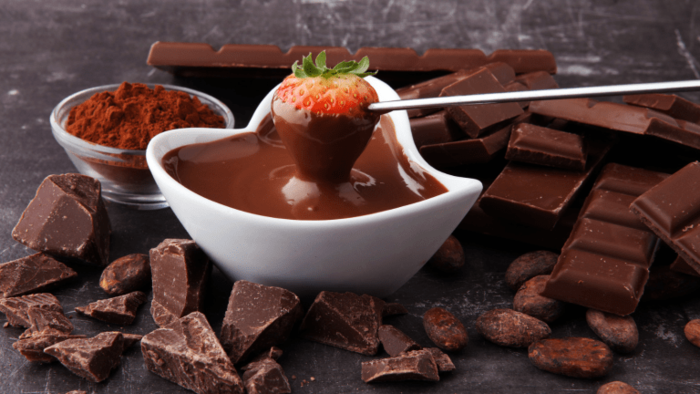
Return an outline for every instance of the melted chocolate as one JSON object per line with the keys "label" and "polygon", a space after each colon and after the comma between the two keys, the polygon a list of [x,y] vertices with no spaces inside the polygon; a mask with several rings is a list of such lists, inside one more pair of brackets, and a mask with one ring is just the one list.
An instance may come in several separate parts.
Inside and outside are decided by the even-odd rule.
{"label": "melted chocolate", "polygon": [[208,199],[239,210],[270,217],[304,220],[321,220],[345,218],[365,215],[395,208],[417,202],[446,192],[446,188],[422,169],[408,160],[397,140],[391,119],[383,115],[370,141],[350,172],[350,181],[338,183],[304,180],[296,176],[296,164],[280,139],[269,116],[263,120],[255,133],[246,133],[207,143],[189,145],[175,149],[164,156],[163,163],[169,173],[186,187]]}

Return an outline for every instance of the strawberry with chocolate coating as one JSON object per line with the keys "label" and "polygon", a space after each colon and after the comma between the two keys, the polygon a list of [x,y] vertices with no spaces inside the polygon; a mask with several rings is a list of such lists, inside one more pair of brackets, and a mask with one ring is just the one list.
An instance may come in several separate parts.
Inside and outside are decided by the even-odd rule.
{"label": "strawberry with chocolate coating", "polygon": [[325,61],[326,57],[325,52],[321,52],[313,63],[311,54],[304,58],[301,67],[296,63],[291,67],[294,73],[285,79],[275,93],[272,102],[272,116],[279,135],[295,161],[297,167],[296,176],[304,181],[338,183],[349,181],[351,168],[366,146],[381,115],[366,110],[370,104],[378,101],[378,95],[372,86],[362,78],[368,75],[369,60],[366,56],[360,62],[350,61],[341,62],[332,69],[326,67]]}

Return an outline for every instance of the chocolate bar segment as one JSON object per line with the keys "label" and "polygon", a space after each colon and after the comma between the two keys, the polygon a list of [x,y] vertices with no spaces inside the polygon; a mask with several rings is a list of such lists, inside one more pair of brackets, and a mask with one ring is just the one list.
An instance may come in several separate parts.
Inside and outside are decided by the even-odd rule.
{"label": "chocolate bar segment", "polygon": [[253,354],[270,347],[284,342],[288,339],[295,324],[303,315],[300,299],[292,292],[278,287],[266,286],[246,281],[237,281],[233,287],[224,319],[220,338],[222,345],[234,364],[241,362]]}
{"label": "chocolate bar segment", "polygon": [[[205,254],[192,240],[180,239],[166,239],[155,248],[150,250],[150,263],[152,275],[153,301],[178,318],[201,309],[206,285],[211,269],[211,263]],[[162,328],[162,322],[156,321]]]}
{"label": "chocolate bar segment", "polygon": [[649,269],[659,240],[652,233],[643,227],[628,208],[630,202],[641,192],[652,187],[665,178],[666,174],[610,163],[602,171],[586,201],[576,224],[541,295],[618,315],[627,315],[635,311],[649,276]]}
{"label": "chocolate bar segment", "polygon": [[368,295],[359,295],[352,293],[338,293],[323,291],[316,298],[305,316],[300,328],[303,336],[308,339],[325,344],[368,355],[376,354],[379,346],[378,331],[382,321],[383,301]]}
{"label": "chocolate bar segment", "polygon": [[700,105],[694,103],[675,95],[667,94],[643,94],[639,95],[627,95],[623,97],[623,102],[633,105],[643,107],[650,108],[675,118],[695,123],[700,123]]}
{"label": "chocolate bar segment", "polygon": [[643,222],[647,226],[677,252],[679,256],[700,274],[700,163],[694,162],[689,164],[634,200],[630,208]]}
{"label": "chocolate bar segment", "polygon": [[12,238],[30,248],[56,256],[79,259],[97,265],[104,266],[108,264],[111,227],[105,207],[101,197],[101,187],[100,182],[90,177],[78,174],[65,174],[61,175],[49,175],[40,185],[34,198],[27,207],[12,232]]}
{"label": "chocolate bar segment", "polygon": [[525,86],[530,90],[555,89],[559,87],[553,77],[547,72],[541,71],[523,74],[516,77],[515,81],[520,83]]}
{"label": "chocolate bar segment", "polygon": [[411,380],[434,381],[439,381],[438,369],[431,353],[427,350],[417,350],[406,353],[403,353],[398,356],[362,362],[362,380],[367,383],[397,381]]}
{"label": "chocolate bar segment", "polygon": [[[516,103],[500,103],[498,104],[491,104],[447,107],[446,111],[449,115],[462,129],[468,135],[474,138],[484,134],[488,128],[523,114],[521,107]],[[441,97],[473,94],[505,92],[504,88],[489,70],[481,69],[464,79],[444,88],[441,93]]]}
{"label": "chocolate bar segment", "polygon": [[66,281],[77,276],[75,271],[44,253],[36,253],[36,254],[5,263],[0,265],[0,297],[13,297],[34,292],[42,291]]}
{"label": "chocolate bar segment", "polygon": [[410,119],[411,130],[416,147],[420,148],[425,145],[439,144],[462,139],[466,136],[457,125],[451,119],[447,117],[446,111],[441,111],[437,113],[419,118]]}
{"label": "chocolate bar segment", "polygon": [[584,139],[579,135],[529,124],[522,123],[513,126],[505,157],[505,159],[560,168],[581,171],[585,170],[587,154],[584,149]]}
{"label": "chocolate bar segment", "polygon": [[92,338],[81,339],[69,339],[48,347],[43,351],[56,358],[67,368],[73,373],[90,381],[95,382],[100,382],[106,379],[112,371],[119,365],[122,353],[124,349],[124,340],[122,334],[117,332],[104,332]]}
{"label": "chocolate bar segment", "polygon": [[199,312],[194,312],[182,318],[165,328],[158,329],[144,336],[141,340],[141,349],[146,367],[150,371],[183,387],[199,394],[245,394],[245,388],[232,363],[221,346],[215,334],[204,315]]}
{"label": "chocolate bar segment", "polygon": [[[459,71],[422,82],[417,84],[395,90],[402,100],[438,97],[444,88],[467,77],[470,73],[464,69]],[[408,118],[419,118],[440,111],[440,108],[422,108],[407,110]]]}
{"label": "chocolate bar segment", "polygon": [[673,262],[670,266],[671,270],[689,275],[694,275],[692,276],[700,277],[700,273],[699,273],[689,264],[682,258],[679,255]]}
{"label": "chocolate bar segment", "polygon": [[146,301],[146,295],[142,292],[137,291],[123,295],[94,302],[84,307],[76,307],[75,310],[83,314],[108,323],[118,325],[128,325],[133,323],[138,307]]}

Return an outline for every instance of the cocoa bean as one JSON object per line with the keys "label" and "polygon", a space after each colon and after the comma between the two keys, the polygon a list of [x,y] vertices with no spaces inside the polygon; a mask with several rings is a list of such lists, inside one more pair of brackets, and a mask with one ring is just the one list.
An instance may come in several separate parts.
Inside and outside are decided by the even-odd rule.
{"label": "cocoa bean", "polygon": [[146,288],[151,284],[151,272],[149,260],[149,256],[145,254],[130,254],[114,261],[105,268],[102,273],[99,284],[102,289],[108,294],[114,296],[122,295]]}
{"label": "cocoa bean", "polygon": [[434,255],[430,259],[427,264],[442,272],[451,273],[458,271],[465,264],[465,257],[463,249],[459,241],[454,236],[450,235]]}
{"label": "cocoa bean", "polygon": [[622,317],[593,309],[589,309],[586,313],[586,320],[589,326],[597,336],[613,350],[620,353],[630,353],[634,351],[638,343],[638,339],[639,335],[635,321],[631,316],[626,316]]}
{"label": "cocoa bean", "polygon": [[687,339],[695,346],[700,347],[700,319],[696,319],[689,321],[686,325],[684,329],[684,333]]}
{"label": "cocoa bean", "polygon": [[614,381],[601,386],[595,394],[639,394],[638,390],[626,383],[619,381]]}
{"label": "cocoa bean", "polygon": [[456,351],[465,347],[468,342],[468,336],[464,326],[453,314],[442,308],[437,307],[431,309],[426,312],[423,318],[423,322],[424,328],[429,338],[440,348],[447,351]]}
{"label": "cocoa bean", "polygon": [[546,339],[532,343],[528,350],[528,357],[537,368],[557,374],[579,378],[598,378],[608,374],[613,364],[613,354],[609,347],[602,342],[593,339],[572,337],[563,339]]}
{"label": "cocoa bean", "polygon": [[538,340],[546,338],[551,334],[551,330],[545,322],[520,312],[509,309],[495,309],[481,315],[477,320],[476,327],[480,334],[488,340],[500,346],[515,347],[526,347]]}
{"label": "cocoa bean", "polygon": [[544,289],[550,275],[539,275],[525,282],[518,291],[515,296],[513,304],[513,310],[524,313],[546,322],[551,323],[561,316],[564,310],[566,304],[561,301],[539,295]]}
{"label": "cocoa bean", "polygon": [[506,271],[505,278],[507,284],[513,291],[517,291],[527,280],[539,275],[546,275],[551,274],[559,256],[558,254],[548,251],[534,251],[522,255],[514,260]]}

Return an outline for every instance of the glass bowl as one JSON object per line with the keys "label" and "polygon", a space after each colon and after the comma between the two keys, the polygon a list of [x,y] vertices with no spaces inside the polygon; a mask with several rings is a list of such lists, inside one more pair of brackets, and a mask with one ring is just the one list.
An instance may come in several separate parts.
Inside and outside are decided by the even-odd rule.
{"label": "glass bowl", "polygon": [[[146,163],[145,150],[128,150],[99,145],[84,140],[70,134],[65,130],[64,126],[71,109],[87,100],[95,94],[106,91],[116,91],[120,85],[112,84],[83,90],[64,99],[54,108],[50,116],[50,122],[54,138],[65,150],[68,156],[79,172],[99,180],[102,186],[102,194],[105,199],[141,210],[150,210],[164,208],[169,205],[158,188]],[[162,85],[166,90],[187,92],[191,97],[196,96],[202,103],[208,106],[217,114],[223,116],[226,130],[234,127],[234,116],[227,106],[212,96],[191,89],[169,85]],[[152,90],[156,84],[146,84]]]}

